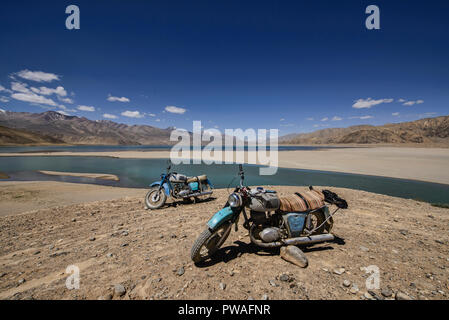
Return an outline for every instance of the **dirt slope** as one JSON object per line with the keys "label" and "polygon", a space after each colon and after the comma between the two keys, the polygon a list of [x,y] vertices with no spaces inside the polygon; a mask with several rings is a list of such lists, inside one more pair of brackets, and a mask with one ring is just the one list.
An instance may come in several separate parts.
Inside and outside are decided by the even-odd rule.
{"label": "dirt slope", "polygon": [[39,144],[62,144],[65,143],[61,140],[48,136],[22,130],[14,129],[5,127],[0,125],[0,145],[11,145],[32,144],[34,145]]}
{"label": "dirt slope", "polygon": [[[338,243],[318,245],[306,251],[310,267],[303,269],[283,261],[275,252],[264,252],[249,244],[245,229],[233,232],[215,260],[208,265],[198,268],[189,261],[190,248],[212,214],[222,206],[227,196],[226,190],[216,190],[217,200],[197,204],[173,206],[156,211],[143,210],[143,198],[129,198],[56,207],[0,218],[0,299],[262,299],[364,299],[366,274],[361,268],[376,264],[380,269],[380,289],[391,288],[393,293],[401,291],[415,299],[448,299],[449,256],[447,227],[449,222],[449,210],[432,207],[428,204],[359,191],[332,188],[349,201],[350,209],[336,215],[334,233],[343,239]],[[80,290],[68,290],[65,285],[66,277],[65,270],[68,265],[77,265],[80,269]],[[127,292],[121,297],[113,292],[113,286],[122,284]],[[294,187],[272,187],[281,192],[294,192]],[[353,284],[357,285],[359,291],[350,293]],[[350,281],[349,288],[343,285],[344,280]],[[373,291],[380,296],[381,289]]]}

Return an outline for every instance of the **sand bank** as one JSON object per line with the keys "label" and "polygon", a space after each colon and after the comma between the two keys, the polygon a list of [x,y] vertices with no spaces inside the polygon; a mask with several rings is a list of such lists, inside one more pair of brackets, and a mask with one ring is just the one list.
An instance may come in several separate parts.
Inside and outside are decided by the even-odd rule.
{"label": "sand bank", "polygon": [[46,171],[40,170],[39,172],[43,174],[61,176],[67,176],[82,177],[89,178],[106,180],[119,181],[119,180],[118,176],[112,174],[94,173],[82,173],[64,172],[50,171]]}

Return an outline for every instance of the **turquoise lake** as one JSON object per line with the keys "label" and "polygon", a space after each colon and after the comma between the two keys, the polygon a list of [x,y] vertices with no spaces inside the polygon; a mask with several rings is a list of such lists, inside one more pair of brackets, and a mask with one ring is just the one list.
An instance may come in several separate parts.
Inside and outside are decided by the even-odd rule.
{"label": "turquoise lake", "polygon": [[[125,187],[146,187],[152,182],[159,179],[161,173],[165,171],[167,160],[161,159],[123,159],[103,157],[63,156],[35,156],[31,157],[0,157],[0,171],[5,172],[14,180],[47,180],[98,184]],[[244,165],[246,185],[283,185],[300,186],[317,185],[350,188],[399,197],[420,200],[433,203],[449,203],[449,185],[401,179],[365,175],[309,170],[279,168],[277,174],[270,176],[259,176],[259,166]],[[237,175],[238,165],[176,165],[173,170],[190,176],[202,174],[207,174],[215,187],[219,188],[234,187],[238,182]],[[116,174],[121,181],[109,181],[85,178],[49,176],[38,173],[37,170]]]}

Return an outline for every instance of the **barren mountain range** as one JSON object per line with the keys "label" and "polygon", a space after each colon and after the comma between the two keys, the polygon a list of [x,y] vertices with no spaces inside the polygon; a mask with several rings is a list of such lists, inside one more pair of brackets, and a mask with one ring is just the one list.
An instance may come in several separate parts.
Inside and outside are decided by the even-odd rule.
{"label": "barren mountain range", "polygon": [[56,141],[36,141],[36,143],[50,143],[84,144],[121,145],[162,145],[170,144],[169,138],[172,128],[162,129],[146,125],[128,125],[106,120],[94,121],[88,119],[84,117],[68,116],[53,111],[49,111],[41,113],[33,113],[4,111],[0,113],[0,125],[11,129],[22,130],[21,134],[17,133],[15,137],[12,136],[16,131],[9,130],[10,136],[7,140],[3,138],[3,130],[0,134],[0,144],[17,144],[34,143],[21,138],[25,131],[30,135],[34,134],[38,137],[45,136]]}
{"label": "barren mountain range", "polygon": [[[68,116],[52,111],[40,113],[14,112],[0,110],[0,145],[41,144],[88,144],[93,145],[97,144],[108,145],[165,145],[175,143],[169,141],[170,134],[173,128],[163,129],[146,125],[126,125],[107,120],[90,120],[84,117]],[[421,119],[416,121],[382,125],[382,126],[361,125],[344,128],[332,128],[316,131],[311,133],[291,134],[281,137],[279,143],[284,144],[404,144],[437,145],[449,146],[449,115],[440,117]]]}
{"label": "barren mountain range", "polygon": [[410,144],[449,145],[449,116],[441,116],[439,117],[422,119],[410,122],[406,122],[394,124],[388,124],[380,126],[364,125],[353,126],[346,128],[332,128],[320,130],[309,133],[287,135],[280,138],[280,143],[289,144]]}

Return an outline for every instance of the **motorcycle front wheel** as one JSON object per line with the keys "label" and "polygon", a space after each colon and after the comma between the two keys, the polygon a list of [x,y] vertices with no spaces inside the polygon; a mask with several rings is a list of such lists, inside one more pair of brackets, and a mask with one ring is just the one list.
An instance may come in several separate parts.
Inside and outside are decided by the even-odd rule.
{"label": "motorcycle front wheel", "polygon": [[162,207],[165,203],[166,202],[166,198],[165,189],[163,188],[162,187],[159,191],[159,187],[155,187],[151,189],[150,189],[146,195],[145,198],[145,203],[148,209],[158,209]]}
{"label": "motorcycle front wheel", "polygon": [[228,222],[219,227],[216,231],[211,231],[209,228],[203,231],[195,242],[191,250],[191,258],[194,263],[199,263],[204,261],[208,258],[212,256],[224,243],[228,237],[231,231],[232,223]]}

